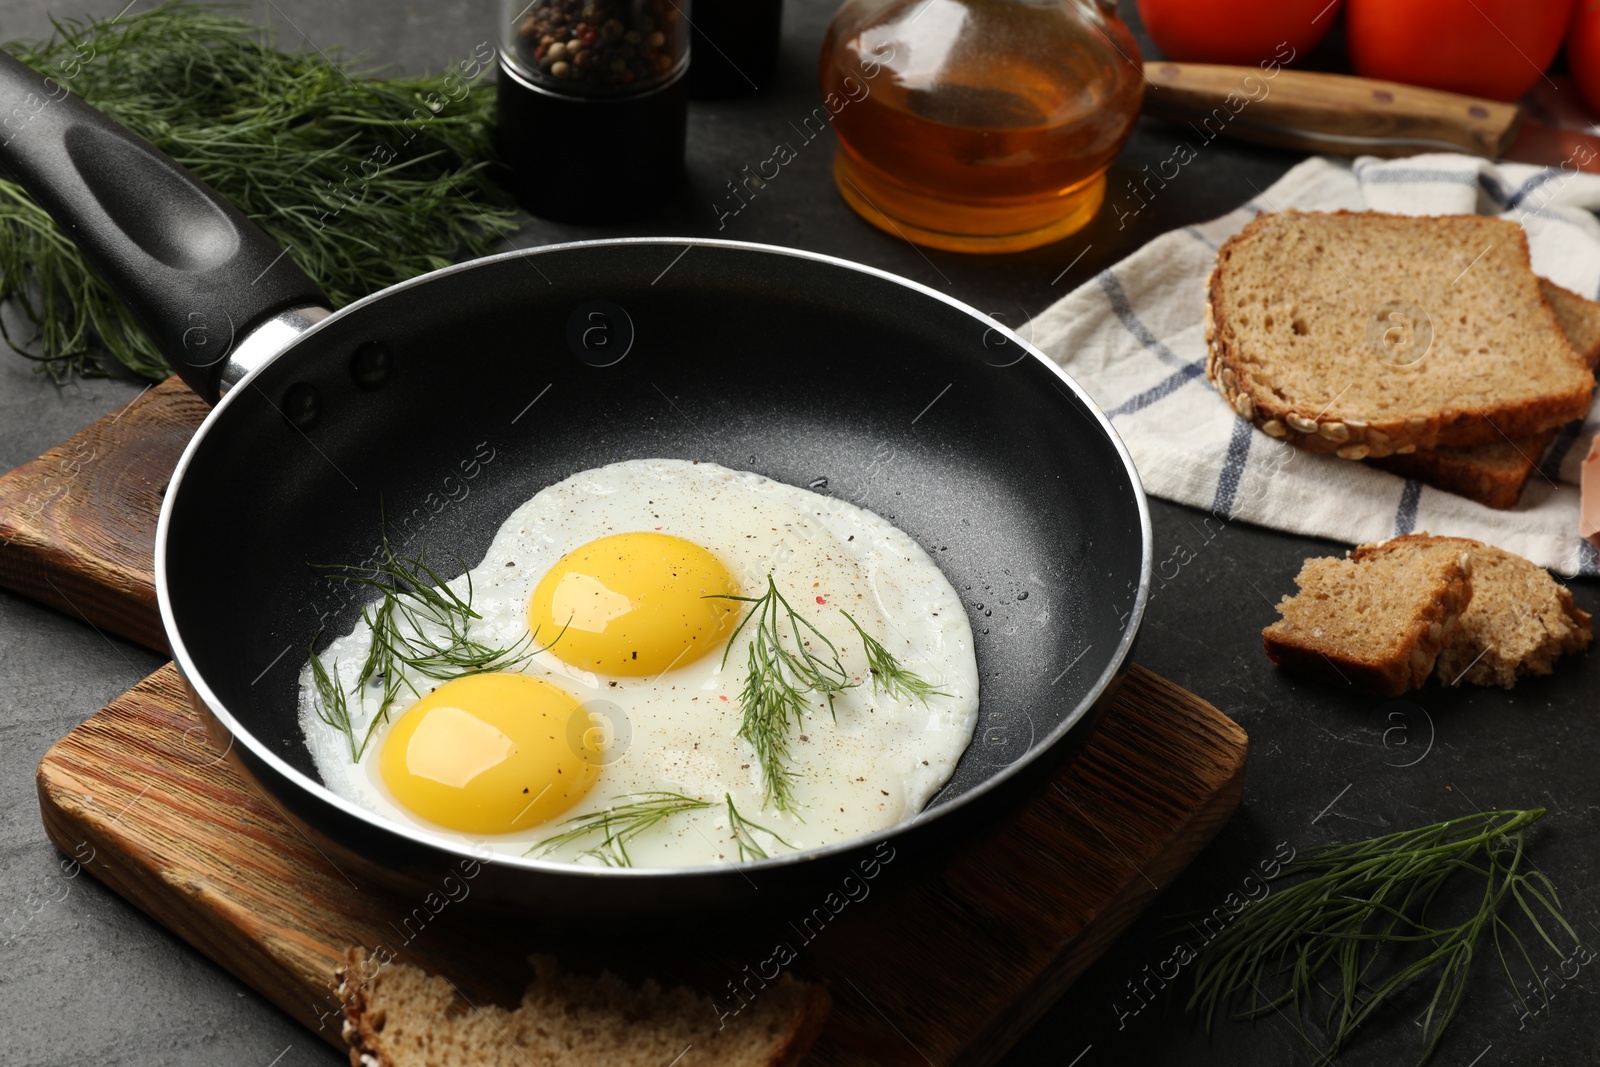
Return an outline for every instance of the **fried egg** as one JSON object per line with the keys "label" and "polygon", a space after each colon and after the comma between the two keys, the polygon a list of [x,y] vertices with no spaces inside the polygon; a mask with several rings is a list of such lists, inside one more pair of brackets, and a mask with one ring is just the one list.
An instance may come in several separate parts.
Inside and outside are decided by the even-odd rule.
{"label": "fried egg", "polygon": [[[372,736],[356,762],[348,736],[320,715],[313,665],[302,670],[300,721],[317,770],[330,791],[397,822],[520,857],[576,824],[648,794],[672,793],[704,805],[664,817],[626,842],[627,861],[642,867],[692,866],[740,860],[740,832],[769,856],[824,846],[890,827],[917,814],[948,779],[971,739],[977,718],[978,677],[970,625],[956,592],[920,546],[884,518],[849,503],[752,474],[689,460],[626,461],[576,474],[539,492],[505,519],[480,564],[446,584],[476,611],[468,636],[486,647],[534,651],[512,669],[441,680],[408,671],[401,695],[381,718],[382,681],[356,689],[373,637],[366,620],[319,652],[320,662],[346,694],[353,737]],[[740,733],[753,632],[746,600],[765,594],[770,579],[800,617],[836,648],[849,679],[831,703],[813,691],[788,732],[789,804],[777,806],[753,742]],[[877,687],[852,620],[936,692],[892,697]],[[598,838],[548,851],[548,858],[599,864]]]}

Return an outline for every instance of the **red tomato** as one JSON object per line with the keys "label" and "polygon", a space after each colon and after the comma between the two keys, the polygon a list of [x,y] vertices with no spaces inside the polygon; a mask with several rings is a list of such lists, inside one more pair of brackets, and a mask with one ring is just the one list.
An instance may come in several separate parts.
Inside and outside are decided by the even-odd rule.
{"label": "red tomato", "polygon": [[1166,57],[1172,60],[1244,65],[1276,60],[1283,63],[1314,48],[1335,22],[1341,0],[1138,0],[1138,9],[1145,28]]}
{"label": "red tomato", "polygon": [[1600,0],[1577,0],[1566,42],[1567,61],[1582,97],[1593,111],[1600,114]]}
{"label": "red tomato", "polygon": [[1348,0],[1346,11],[1347,45],[1355,72],[1366,77],[1401,82],[1505,101],[1516,100],[1538,81],[1557,53],[1575,0]]}

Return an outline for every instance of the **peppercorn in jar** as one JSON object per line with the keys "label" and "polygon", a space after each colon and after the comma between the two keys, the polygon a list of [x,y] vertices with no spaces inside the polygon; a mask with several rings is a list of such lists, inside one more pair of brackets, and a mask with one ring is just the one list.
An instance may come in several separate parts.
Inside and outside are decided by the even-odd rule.
{"label": "peppercorn in jar", "polygon": [[672,0],[538,0],[516,21],[513,47],[506,51],[523,73],[559,91],[587,95],[607,95],[640,92],[671,78],[687,60],[688,35],[681,30],[682,16]]}

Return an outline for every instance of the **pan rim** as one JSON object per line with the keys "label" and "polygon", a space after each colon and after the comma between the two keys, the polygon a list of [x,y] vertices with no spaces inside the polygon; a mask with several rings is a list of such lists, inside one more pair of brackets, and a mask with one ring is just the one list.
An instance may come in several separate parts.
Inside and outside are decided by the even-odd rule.
{"label": "pan rim", "polygon": [[[1125,670],[1148,603],[1153,567],[1153,533],[1146,492],[1127,448],[1101,407],[1053,360],[1000,321],[955,298],[891,272],[827,254],[776,245],[714,238],[672,237],[629,237],[574,241],[513,250],[452,265],[411,278],[357,300],[310,327],[241,378],[210,411],[184,449],[174,469],[160,509],[154,547],[155,580],[160,618],[174,663],[186,684],[233,740],[282,779],[348,817],[457,858],[544,875],[619,878],[694,878],[720,874],[777,871],[864,849],[895,838],[911,828],[942,819],[1000,787],[1071,732]],[[1134,601],[1110,661],[1070,714],[1019,758],[953,800],[878,831],[826,845],[760,860],[678,867],[609,867],[486,852],[458,838],[397,822],[339,796],[322,783],[289,764],[240,723],[205,680],[184,643],[169,593],[167,544],[172,513],[183,492],[184,475],[212,428],[247,387],[284,355],[335,322],[381,300],[439,278],[496,263],[578,248],[632,246],[709,247],[799,258],[875,277],[937,300],[1001,333],[1044,367],[1087,409],[1120,459],[1133,492],[1140,523],[1140,573]]]}

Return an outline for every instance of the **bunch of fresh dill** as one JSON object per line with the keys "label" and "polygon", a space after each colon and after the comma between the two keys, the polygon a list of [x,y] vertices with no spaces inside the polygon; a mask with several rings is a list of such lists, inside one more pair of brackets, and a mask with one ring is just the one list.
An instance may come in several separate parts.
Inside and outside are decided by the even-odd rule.
{"label": "bunch of fresh dill", "polygon": [[[155,144],[239,207],[277,241],[338,306],[415,275],[488,252],[509,229],[513,213],[489,175],[493,92],[480,77],[494,62],[488,42],[443,74],[429,77],[384,77],[351,68],[334,53],[281,51],[269,32],[220,8],[180,1],[109,20],[59,20],[50,41],[0,46]],[[0,179],[0,296],[31,325],[27,336],[5,335],[12,347],[39,361],[56,380],[102,372],[97,349],[143,377],[164,376],[166,362],[67,237],[18,185]]]}
{"label": "bunch of fresh dill", "polygon": [[[1313,1043],[1304,1025],[1316,1014],[1329,1042],[1318,1051],[1317,1064],[1329,1062],[1361,1027],[1402,1004],[1415,1006],[1424,1046],[1420,1063],[1429,1059],[1462,1003],[1473,961],[1492,951],[1523,1001],[1512,972],[1520,965],[1538,973],[1511,920],[1518,918],[1545,946],[1565,956],[1561,942],[1579,946],[1579,937],[1561,913],[1554,885],[1526,857],[1525,829],[1544,815],[1544,809],[1484,812],[1348,844],[1326,846],[1302,854],[1268,882],[1292,882],[1251,905],[1199,953],[1190,1010],[1198,1009],[1208,1025],[1231,1007],[1247,1019],[1289,1009],[1308,1045]],[[1446,907],[1441,900],[1459,893],[1469,897],[1464,907]]]}

